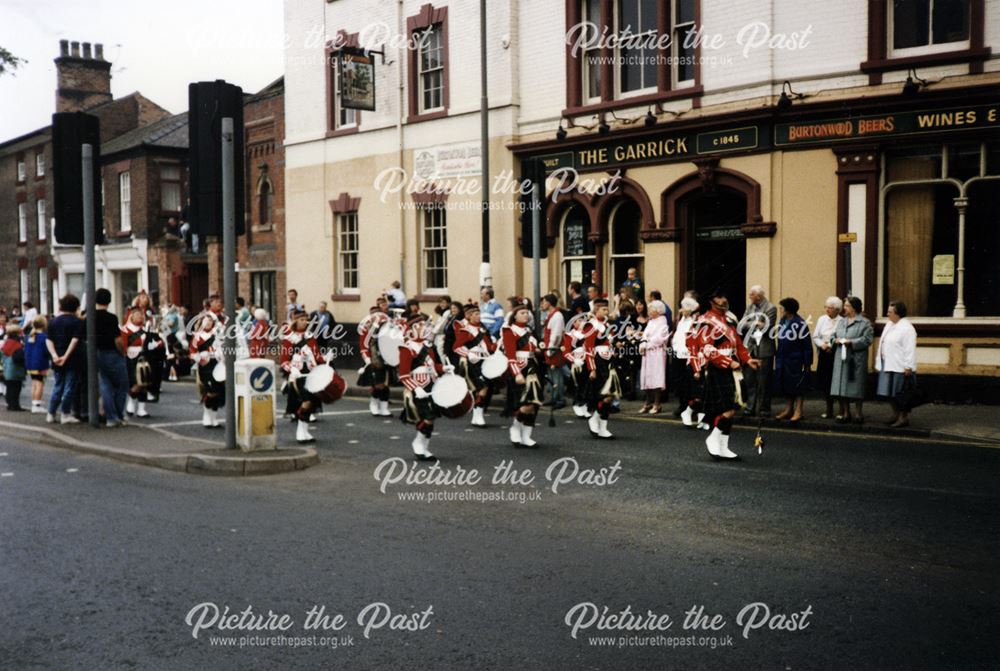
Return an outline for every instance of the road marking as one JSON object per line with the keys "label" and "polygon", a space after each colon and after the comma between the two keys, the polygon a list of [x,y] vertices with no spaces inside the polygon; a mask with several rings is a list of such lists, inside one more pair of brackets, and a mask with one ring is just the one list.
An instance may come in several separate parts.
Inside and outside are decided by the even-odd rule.
{"label": "road marking", "polygon": [[467,432],[472,432],[476,429],[470,428],[465,428],[464,431]]}
{"label": "road marking", "polygon": [[348,441],[348,444],[357,444],[361,441],[354,439]]}
{"label": "road marking", "polygon": [[2,452],[1,454],[0,452],[0,457],[4,457],[8,456],[8,453],[6,452]]}
{"label": "road marking", "polygon": [[385,424],[389,424],[393,421],[391,420],[383,420],[383,423]]}
{"label": "road marking", "polygon": [[0,477],[11,477],[15,474],[12,472],[3,472],[5,473],[0,473]]}
{"label": "road marking", "polygon": [[398,440],[400,437],[397,435],[393,435],[388,438],[391,440]]}
{"label": "road marking", "polygon": [[79,469],[75,468],[70,468],[66,469],[67,474],[68,473],[74,473],[78,472]]}
{"label": "road marking", "polygon": [[346,423],[345,426],[348,427],[353,427],[356,425],[353,423]]}

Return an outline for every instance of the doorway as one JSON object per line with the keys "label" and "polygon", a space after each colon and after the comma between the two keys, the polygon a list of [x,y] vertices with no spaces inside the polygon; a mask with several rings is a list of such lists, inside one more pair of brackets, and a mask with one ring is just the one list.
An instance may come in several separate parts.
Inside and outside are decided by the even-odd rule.
{"label": "doorway", "polygon": [[562,230],[563,290],[572,282],[576,281],[581,282],[584,288],[590,284],[592,274],[596,267],[596,254],[594,242],[589,238],[590,220],[585,210],[579,205],[574,204],[566,213],[563,222]]}
{"label": "doorway", "polygon": [[681,203],[681,219],[685,224],[686,249],[685,271],[686,289],[694,289],[703,300],[719,289],[727,294],[732,312],[741,317],[746,305],[746,240],[740,226],[747,222],[747,202],[745,194],[718,185],[711,193],[702,191],[692,194]]}

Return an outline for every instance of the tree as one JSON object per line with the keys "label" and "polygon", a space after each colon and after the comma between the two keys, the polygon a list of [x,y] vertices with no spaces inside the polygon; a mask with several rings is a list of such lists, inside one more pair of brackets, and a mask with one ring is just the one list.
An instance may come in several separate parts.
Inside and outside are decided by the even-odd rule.
{"label": "tree", "polygon": [[16,56],[6,49],[0,46],[0,77],[8,73],[8,72],[12,72],[27,62],[25,59]]}

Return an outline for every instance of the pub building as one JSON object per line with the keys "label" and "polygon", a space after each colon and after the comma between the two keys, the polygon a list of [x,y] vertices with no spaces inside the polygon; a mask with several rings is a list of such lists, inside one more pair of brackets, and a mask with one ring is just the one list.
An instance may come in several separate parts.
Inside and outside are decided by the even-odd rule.
{"label": "pub building", "polygon": [[688,288],[705,295],[720,287],[727,291],[733,311],[742,315],[750,285],[765,285],[772,303],[787,295],[799,299],[803,316],[818,318],[828,295],[861,297],[879,335],[889,300],[904,300],[918,332],[919,373],[936,375],[941,398],[997,400],[996,376],[1000,373],[1000,197],[1000,88],[992,86],[785,105],[653,123],[604,134],[590,133],[511,145],[526,175],[531,161],[540,161],[547,176],[544,233],[549,248],[548,285],[595,280],[610,293],[623,283],[628,267],[638,267],[647,289],[658,288],[674,306]]}

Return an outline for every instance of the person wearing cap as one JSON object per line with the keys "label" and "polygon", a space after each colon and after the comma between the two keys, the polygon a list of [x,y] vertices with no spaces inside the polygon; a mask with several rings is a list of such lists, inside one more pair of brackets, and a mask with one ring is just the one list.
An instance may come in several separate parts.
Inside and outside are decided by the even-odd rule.
{"label": "person wearing cap", "polygon": [[380,298],[370,309],[369,314],[358,326],[359,348],[365,366],[359,371],[358,385],[370,387],[369,411],[372,416],[390,416],[389,403],[390,393],[389,389],[391,369],[385,362],[378,350],[377,335],[381,327],[390,320],[386,312],[388,305],[384,298]]}
{"label": "person wearing cap", "polygon": [[221,423],[218,417],[218,410],[225,405],[225,383],[215,379],[213,374],[217,365],[222,365],[223,353],[222,346],[223,322],[214,310],[208,310],[202,314],[198,329],[189,341],[189,348],[192,359],[197,366],[197,376],[198,388],[204,408],[202,422],[203,427],[210,428],[220,427]]}
{"label": "person wearing cap", "polygon": [[544,358],[547,369],[548,384],[551,388],[550,401],[555,409],[565,408],[566,403],[564,397],[565,375],[565,360],[563,356],[561,347],[565,325],[565,319],[558,305],[558,299],[555,295],[550,293],[541,298],[541,307],[545,314],[543,322],[543,334],[542,338]]}
{"label": "person wearing cap", "polygon": [[309,424],[313,419],[313,414],[319,404],[315,395],[308,391],[305,384],[305,376],[318,365],[325,363],[320,346],[309,328],[310,317],[305,310],[296,308],[292,312],[291,322],[283,326],[280,339],[279,366],[288,383],[284,386],[288,395],[287,411],[296,419],[296,439],[300,444],[315,441],[309,430]]}
{"label": "person wearing cap", "polygon": [[737,377],[743,367],[756,368],[760,366],[759,360],[753,359],[738,332],[737,320],[729,314],[729,302],[725,294],[719,290],[711,297],[711,308],[700,317],[688,341],[694,377],[703,381],[703,409],[714,428],[706,440],[706,446],[710,454],[716,459],[735,459],[739,456],[729,449],[729,437],[736,410],[743,405],[740,381]]}
{"label": "person wearing cap", "polygon": [[475,404],[473,410],[471,423],[476,426],[486,426],[484,415],[491,381],[482,375],[482,363],[497,348],[487,329],[482,325],[480,307],[476,304],[467,304],[463,310],[465,319],[456,321],[454,325],[455,339],[453,351],[459,358],[459,367],[468,384],[470,391],[473,395]]}
{"label": "person wearing cap", "polygon": [[613,333],[608,319],[609,313],[609,304],[607,299],[600,297],[592,299],[593,314],[584,327],[584,347],[589,380],[588,410],[591,414],[588,421],[589,430],[593,436],[604,439],[614,438],[607,427],[614,400],[622,397],[622,389],[614,362]]}
{"label": "person wearing cap", "polygon": [[[583,328],[586,323],[585,319],[579,316],[571,319],[570,323],[563,333],[561,350],[570,370],[570,378],[573,384],[573,403],[572,407],[575,415],[581,418],[589,418],[591,414],[588,409],[589,385],[589,376],[586,366],[586,355],[584,345],[585,334]],[[578,313],[582,316],[586,313]]]}
{"label": "person wearing cap", "polygon": [[512,310],[505,325],[501,331],[503,349],[508,359],[508,383],[507,394],[511,406],[514,410],[509,431],[510,440],[515,447],[534,447],[538,444],[532,438],[538,408],[541,404],[543,391],[536,357],[537,343],[529,327],[531,312],[528,302],[522,298],[512,303]]}
{"label": "person wearing cap", "polygon": [[429,449],[429,444],[433,431],[435,419],[439,414],[429,392],[437,378],[442,374],[454,370],[451,365],[443,365],[438,361],[432,343],[427,340],[432,334],[432,328],[428,321],[428,316],[419,312],[407,318],[407,328],[404,335],[404,344],[399,347],[399,379],[404,388],[404,406],[403,421],[416,425],[416,434],[411,444],[416,459],[422,461],[430,460],[434,458]]}

